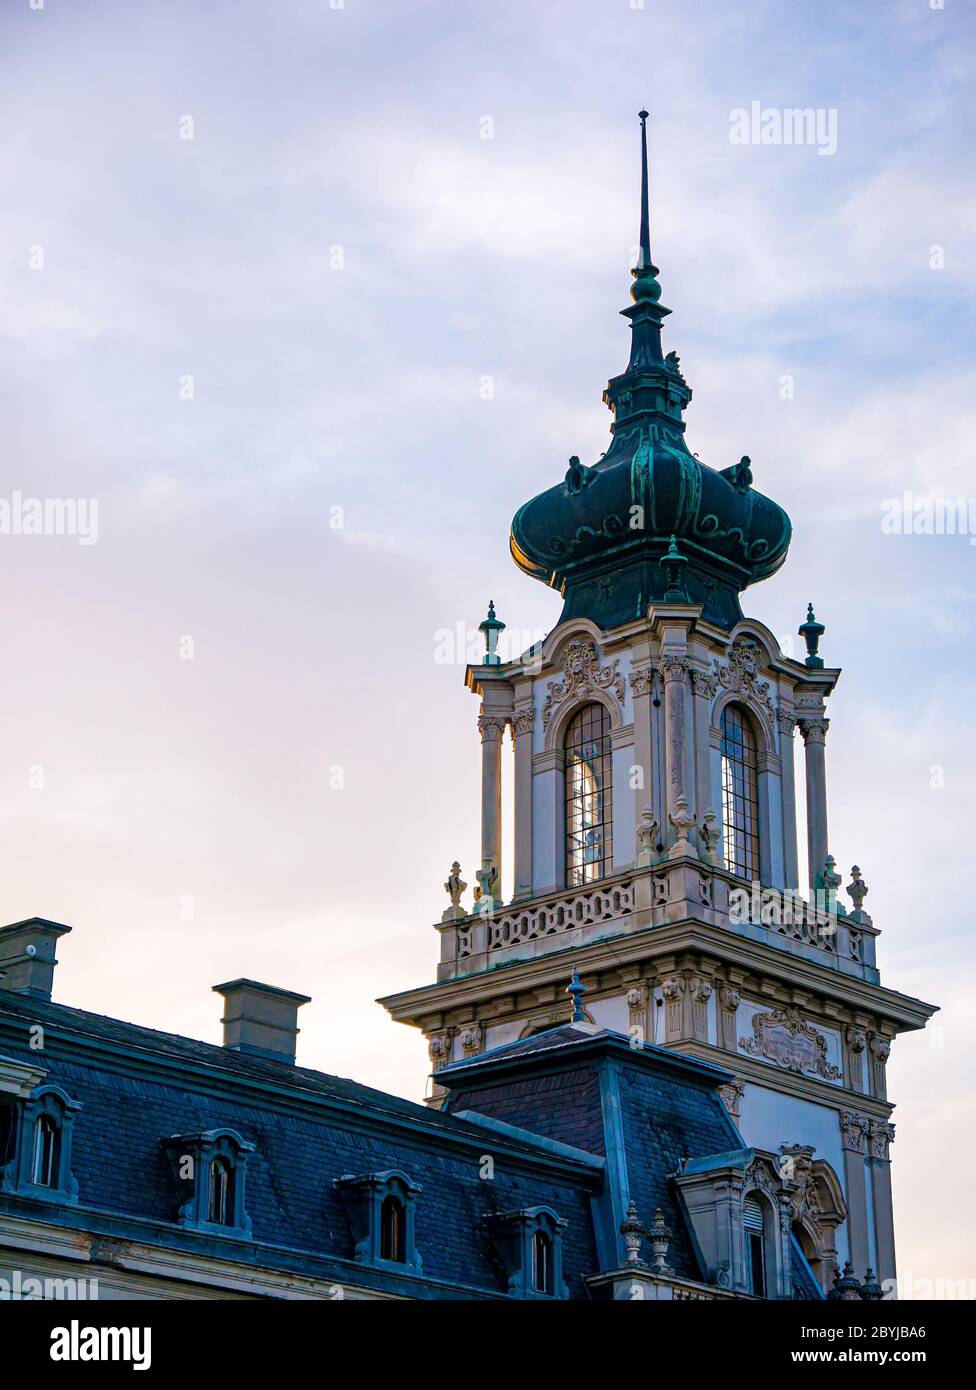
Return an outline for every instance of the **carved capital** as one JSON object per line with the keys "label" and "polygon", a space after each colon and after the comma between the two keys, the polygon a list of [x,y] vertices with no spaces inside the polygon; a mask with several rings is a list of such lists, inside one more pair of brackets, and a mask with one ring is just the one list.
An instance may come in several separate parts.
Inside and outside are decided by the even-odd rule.
{"label": "carved capital", "polygon": [[504,735],[505,730],[509,721],[507,717],[483,714],[478,717],[478,726],[483,742],[500,742]]}
{"label": "carved capital", "polygon": [[691,681],[694,694],[703,698],[713,699],[717,693],[718,685],[718,678],[714,673],[706,672],[696,669],[691,669]]}
{"label": "carved capital", "polygon": [[794,714],[781,707],[777,711],[777,722],[780,733],[789,738],[793,738],[798,721]]}
{"label": "carved capital", "polygon": [[653,688],[653,670],[649,667],[643,667],[632,671],[629,677],[629,681],[633,697],[649,696]]}
{"label": "carved capital", "polygon": [[428,1042],[428,1052],[432,1071],[436,1072],[446,1066],[450,1060],[451,1040],[451,1035],[448,1030],[430,1035]]}
{"label": "carved capital", "polygon": [[847,1151],[862,1155],[866,1153],[867,1138],[869,1122],[866,1117],[856,1112],[847,1110],[841,1110],[839,1118],[843,1148]]}
{"label": "carved capital", "polygon": [[871,1120],[869,1125],[868,1138],[869,1153],[871,1158],[885,1161],[889,1161],[889,1146],[895,1139],[895,1126],[890,1122]]}
{"label": "carved capital", "polygon": [[737,1010],[741,1001],[741,995],[738,989],[727,986],[723,986],[720,992],[720,1000],[722,1008],[733,1015]]}
{"label": "carved capital", "polygon": [[530,703],[516,706],[512,721],[513,735],[517,739],[524,735],[532,733],[534,727],[535,715],[535,706]]}
{"label": "carved capital", "polygon": [[820,716],[811,718],[801,718],[797,721],[805,744],[810,743],[825,743],[826,734],[829,727],[829,720],[825,717]]}
{"label": "carved capital", "polygon": [[664,656],[659,659],[658,668],[665,685],[675,682],[682,682],[686,680],[689,669],[689,664],[686,658],[675,656]]}

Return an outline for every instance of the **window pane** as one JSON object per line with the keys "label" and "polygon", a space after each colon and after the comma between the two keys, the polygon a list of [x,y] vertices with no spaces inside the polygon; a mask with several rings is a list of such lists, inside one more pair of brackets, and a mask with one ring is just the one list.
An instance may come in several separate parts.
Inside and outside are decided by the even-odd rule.
{"label": "window pane", "polygon": [[612,871],[612,764],[609,715],[602,705],[590,704],[582,708],[571,722],[564,741],[565,776],[566,887],[580,887],[596,881]]}
{"label": "window pane", "polygon": [[725,866],[731,872],[750,881],[758,881],[760,868],[756,745],[754,735],[746,717],[739,707],[730,704],[723,712],[721,723],[721,761],[724,829],[723,848]]}

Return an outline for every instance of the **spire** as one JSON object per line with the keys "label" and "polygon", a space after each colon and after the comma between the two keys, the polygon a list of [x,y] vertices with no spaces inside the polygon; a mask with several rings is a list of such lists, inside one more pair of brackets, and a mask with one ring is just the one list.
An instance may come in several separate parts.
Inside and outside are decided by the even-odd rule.
{"label": "spire", "polygon": [[651,266],[649,236],[648,162],[647,157],[646,121],[650,113],[643,109],[638,113],[641,125],[642,169],[641,192],[640,253],[638,264],[640,268]]}
{"label": "spire", "polygon": [[650,247],[647,139],[646,123],[649,113],[643,109],[638,113],[641,124],[641,208],[638,262],[631,272],[634,278],[631,288],[632,305],[621,312],[632,321],[631,351],[627,374],[662,364],[663,359],[661,345],[661,321],[671,311],[660,304],[661,286],[657,278],[658,268],[652,263]]}

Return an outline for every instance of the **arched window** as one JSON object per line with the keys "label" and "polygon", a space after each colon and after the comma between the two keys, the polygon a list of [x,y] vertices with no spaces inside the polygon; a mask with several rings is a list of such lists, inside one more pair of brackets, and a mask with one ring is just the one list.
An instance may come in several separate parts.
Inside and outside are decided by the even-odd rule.
{"label": "arched window", "polygon": [[609,715],[601,704],[593,703],[582,707],[570,723],[564,740],[565,770],[566,887],[580,887],[593,882],[611,872],[613,859],[612,836],[612,762]]}
{"label": "arched window", "polygon": [[43,1114],[37,1120],[35,1125],[32,1182],[40,1186],[55,1187],[58,1181],[60,1131],[55,1121],[50,1114]]}
{"label": "arched window", "polygon": [[552,1238],[546,1231],[539,1229],[534,1232],[532,1243],[532,1265],[531,1278],[533,1291],[542,1294],[553,1295],[553,1259]]}
{"label": "arched window", "polygon": [[385,1260],[401,1263],[406,1263],[406,1225],[403,1204],[397,1196],[390,1194],[384,1198],[381,1208],[380,1229],[380,1257]]}
{"label": "arched window", "polygon": [[226,1159],[219,1157],[211,1161],[209,1178],[208,1221],[216,1225],[233,1226],[233,1205],[230,1167]]}
{"label": "arched window", "polygon": [[725,867],[732,873],[753,882],[759,880],[760,868],[757,761],[756,740],[747,716],[740,706],[732,704],[724,709],[721,719],[721,758],[724,832],[723,839]]}

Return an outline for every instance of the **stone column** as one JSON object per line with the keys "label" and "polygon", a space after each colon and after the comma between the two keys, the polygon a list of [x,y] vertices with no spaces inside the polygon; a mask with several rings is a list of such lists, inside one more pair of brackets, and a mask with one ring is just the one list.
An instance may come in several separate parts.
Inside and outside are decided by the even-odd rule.
{"label": "stone column", "polygon": [[793,715],[781,709],[778,715],[779,740],[781,765],[783,846],[784,874],[784,887],[799,891],[799,886],[797,834],[797,818],[793,739],[797,721]]}
{"label": "stone column", "polygon": [[830,720],[822,716],[800,719],[799,723],[805,746],[807,835],[810,887],[815,888],[817,876],[823,871],[828,852],[827,805],[825,756],[825,739]]}
{"label": "stone column", "polygon": [[684,657],[665,654],[661,657],[659,666],[664,684],[666,776],[667,805],[661,818],[666,828],[670,827],[670,814],[678,797],[684,793],[692,802],[695,789],[687,785],[685,737],[686,722],[685,697],[687,685],[688,663]]}
{"label": "stone column", "polygon": [[525,900],[533,895],[533,791],[532,746],[535,713],[533,703],[516,705],[512,722],[515,751],[515,801],[514,808],[515,830],[514,901]]}
{"label": "stone column", "polygon": [[502,797],[501,774],[501,751],[503,737],[508,720],[505,716],[483,714],[479,716],[478,725],[482,738],[482,858],[491,860],[498,873],[495,897],[498,902],[501,898],[501,805]]}

